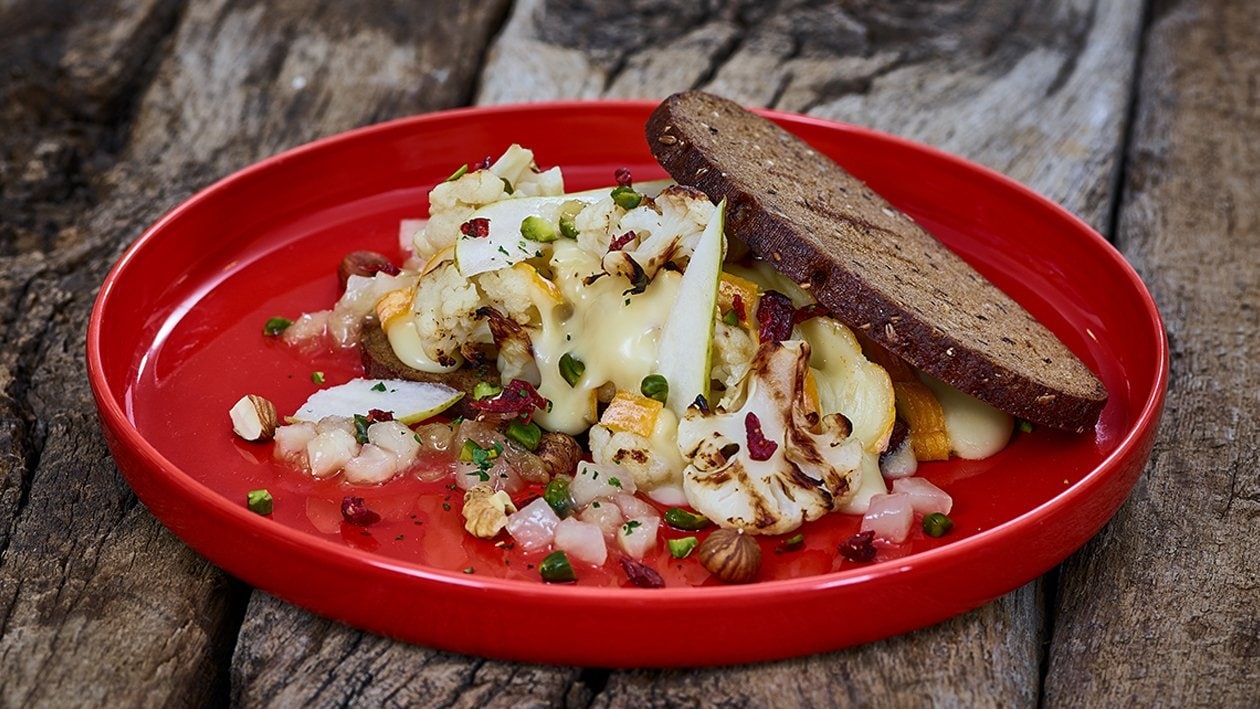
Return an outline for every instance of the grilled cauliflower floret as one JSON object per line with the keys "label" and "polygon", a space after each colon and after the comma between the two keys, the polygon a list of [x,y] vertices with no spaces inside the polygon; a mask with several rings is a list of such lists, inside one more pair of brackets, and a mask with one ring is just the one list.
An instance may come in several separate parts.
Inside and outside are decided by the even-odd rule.
{"label": "grilled cauliflower floret", "polygon": [[458,240],[460,226],[480,207],[511,197],[559,195],[564,193],[563,179],[558,167],[538,172],[532,151],[513,143],[488,169],[472,170],[453,180],[440,183],[429,193],[430,217],[424,229],[416,233],[413,239],[413,249],[418,259],[426,259]]}
{"label": "grilled cauliflower floret", "polygon": [[460,226],[480,207],[500,200],[508,196],[503,179],[488,170],[476,170],[465,174],[453,181],[440,183],[429,193],[430,207],[430,218],[424,229],[416,234],[413,241],[413,250],[418,258],[426,259],[458,240]]}
{"label": "grilled cauliflower floret", "polygon": [[740,385],[745,378],[757,349],[757,342],[751,333],[738,325],[729,325],[719,319],[715,324],[712,358],[711,378],[721,382],[726,387],[717,405],[721,408],[729,410],[739,405],[742,401],[743,389]]}
{"label": "grilled cauliflower floret", "polygon": [[532,304],[531,277],[525,270],[516,268],[501,268],[501,269],[480,274],[475,278],[486,298],[495,309],[520,324],[529,324],[531,320],[529,309]]}
{"label": "grilled cauliflower floret", "polygon": [[481,304],[481,295],[474,284],[464,278],[453,264],[444,264],[419,280],[412,306],[417,332],[426,355],[444,367],[457,362],[460,345],[469,340],[478,326],[476,311]]}
{"label": "grilled cauliflower floret", "polygon": [[[679,484],[682,461],[677,451],[653,444],[653,440],[632,432],[611,430],[601,425],[591,427],[588,435],[593,461],[602,464],[615,464],[630,474],[638,488],[649,491],[662,486]],[[673,420],[672,412],[669,418]]]}
{"label": "grilled cauliflower floret", "polygon": [[489,483],[479,483],[466,491],[462,511],[465,521],[466,531],[476,537],[486,539],[493,538],[506,526],[508,515],[517,511],[507,492],[502,490],[496,491]]}
{"label": "grilled cauliflower floret", "polygon": [[859,485],[862,444],[851,436],[847,421],[839,414],[823,418],[810,405],[804,390],[810,351],[805,341],[768,342],[759,348],[750,369],[745,403],[733,412],[704,413],[692,407],[679,427],[679,446],[689,464],[684,471],[683,489],[691,506],[719,524],[757,534],[783,534],[844,505]]}
{"label": "grilled cauliflower floret", "polygon": [[663,190],[658,196],[629,211],[621,218],[613,232],[617,235],[630,231],[635,233],[639,245],[607,253],[603,260],[604,270],[611,274],[625,276],[633,281],[636,270],[631,261],[650,279],[668,262],[673,261],[679,265],[685,265],[706,225],[714,216],[716,207],[703,192],[681,185],[671,185]]}
{"label": "grilled cauliflower floret", "polygon": [[592,254],[602,255],[607,252],[613,236],[612,231],[625,210],[616,205],[610,195],[583,208],[574,218],[574,226],[578,231],[577,242],[582,249]]}

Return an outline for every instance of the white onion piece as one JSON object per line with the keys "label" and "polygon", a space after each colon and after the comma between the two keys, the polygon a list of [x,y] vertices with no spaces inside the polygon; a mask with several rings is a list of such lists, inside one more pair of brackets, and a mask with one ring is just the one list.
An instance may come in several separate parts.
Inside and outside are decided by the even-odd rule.
{"label": "white onion piece", "polygon": [[633,518],[620,527],[617,538],[621,547],[628,555],[637,560],[641,559],[651,549],[655,548],[659,523],[659,517],[648,517],[644,518]]}
{"label": "white onion piece", "polygon": [[628,519],[659,519],[661,515],[655,507],[633,495],[627,494],[623,494],[615,496],[614,501],[621,511],[624,516]]}
{"label": "white onion piece", "polygon": [[893,486],[893,493],[903,493],[909,496],[911,505],[915,513],[922,515],[926,515],[934,513],[948,514],[952,508],[952,497],[947,493],[923,478],[913,477],[895,480]]}
{"label": "white onion piece", "polygon": [[607,539],[611,540],[615,538],[622,524],[626,520],[619,507],[608,498],[602,498],[593,501],[576,515],[581,520],[598,526],[604,534]]}
{"label": "white onion piece", "polygon": [[603,532],[598,526],[572,518],[567,518],[559,522],[555,529],[554,543],[555,547],[577,560],[594,565],[602,565],[607,560],[607,548]]}
{"label": "white onion piece", "polygon": [[491,485],[494,491],[505,490],[509,493],[517,493],[525,486],[515,468],[509,464],[505,456],[499,455],[488,469],[482,470],[475,464],[461,461],[456,463],[455,478],[456,485],[462,490],[467,490],[478,484],[487,483]]}
{"label": "white onion piece", "polygon": [[538,498],[508,517],[506,528],[508,532],[524,552],[531,552],[547,548],[552,544],[556,527],[561,521],[544,498]]}
{"label": "white onion piece", "polygon": [[359,446],[354,436],[340,428],[332,428],[314,437],[307,445],[306,451],[310,475],[319,478],[328,477],[340,471],[358,452]]}
{"label": "white onion piece", "polygon": [[669,484],[671,485],[661,485],[650,490],[646,490],[645,493],[650,499],[660,504],[673,507],[679,507],[688,505],[686,496],[681,486]]}
{"label": "white onion piece", "polygon": [[367,430],[368,442],[377,446],[391,453],[398,459],[398,470],[404,470],[414,463],[421,446],[414,432],[407,426],[397,421],[382,421],[370,425]]}
{"label": "white onion piece", "polygon": [[399,470],[399,462],[397,457],[391,452],[379,446],[369,443],[360,448],[359,454],[345,463],[343,472],[343,476],[346,481],[353,484],[375,484],[385,482],[393,478]]}
{"label": "white onion piece", "polygon": [[907,537],[915,515],[911,505],[909,496],[901,492],[884,495],[876,495],[871,498],[868,509],[862,520],[860,531],[873,531],[876,537],[895,543],[902,543]]}
{"label": "white onion piece", "polygon": [[578,466],[577,472],[570,484],[570,494],[575,505],[580,508],[600,497],[611,497],[624,492],[631,493],[635,492],[635,484],[632,476],[616,465],[600,465],[589,463],[583,463]]}
{"label": "white onion piece", "polygon": [[275,448],[275,457],[295,463],[305,467],[306,448],[309,442],[314,439],[317,434],[316,425],[306,422],[277,427],[274,434]]}

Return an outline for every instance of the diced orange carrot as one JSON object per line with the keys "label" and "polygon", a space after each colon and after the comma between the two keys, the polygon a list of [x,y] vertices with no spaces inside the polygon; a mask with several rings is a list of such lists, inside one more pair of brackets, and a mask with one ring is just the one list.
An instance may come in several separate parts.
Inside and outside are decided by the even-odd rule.
{"label": "diced orange carrot", "polygon": [[734,308],[735,295],[739,295],[743,305],[743,316],[740,320],[739,324],[746,329],[755,330],[756,324],[754,315],[759,296],[759,290],[757,284],[749,280],[722,271],[720,278],[718,303],[720,314],[724,315]]}
{"label": "diced orange carrot", "polygon": [[657,419],[663,407],[663,403],[636,393],[618,390],[604,412],[599,423],[615,432],[631,432],[646,437],[650,437],[655,427]]}
{"label": "diced orange carrot", "polygon": [[943,407],[929,388],[925,384],[916,381],[895,381],[893,385],[895,394],[897,414],[909,425],[912,447],[918,461],[948,460],[950,454],[951,446],[945,423]]}

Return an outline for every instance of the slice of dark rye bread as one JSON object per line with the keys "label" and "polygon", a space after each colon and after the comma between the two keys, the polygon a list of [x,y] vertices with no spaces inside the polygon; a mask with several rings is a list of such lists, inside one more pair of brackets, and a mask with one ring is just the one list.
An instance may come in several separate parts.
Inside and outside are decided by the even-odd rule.
{"label": "slice of dark rye bread", "polygon": [[918,225],[841,167],[780,127],[726,99],[699,91],[671,95],[652,113],[645,130],[649,146],[659,163],[680,183],[701,189],[715,201],[727,199],[726,233],[746,242],[752,252],[807,289],[836,316],[920,369],[1004,411],[1042,425],[1078,432],[1093,428],[1108,396],[1102,383],[1066,346],[1015,302]]}

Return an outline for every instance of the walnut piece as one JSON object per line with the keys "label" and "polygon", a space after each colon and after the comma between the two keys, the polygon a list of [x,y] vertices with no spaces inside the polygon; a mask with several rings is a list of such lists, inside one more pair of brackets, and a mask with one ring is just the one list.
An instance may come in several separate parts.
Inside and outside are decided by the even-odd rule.
{"label": "walnut piece", "polygon": [[478,538],[487,539],[495,537],[506,525],[508,515],[517,511],[508,494],[501,490],[496,492],[490,484],[482,483],[472,487],[465,493],[462,511],[465,521],[465,528],[468,533]]}

